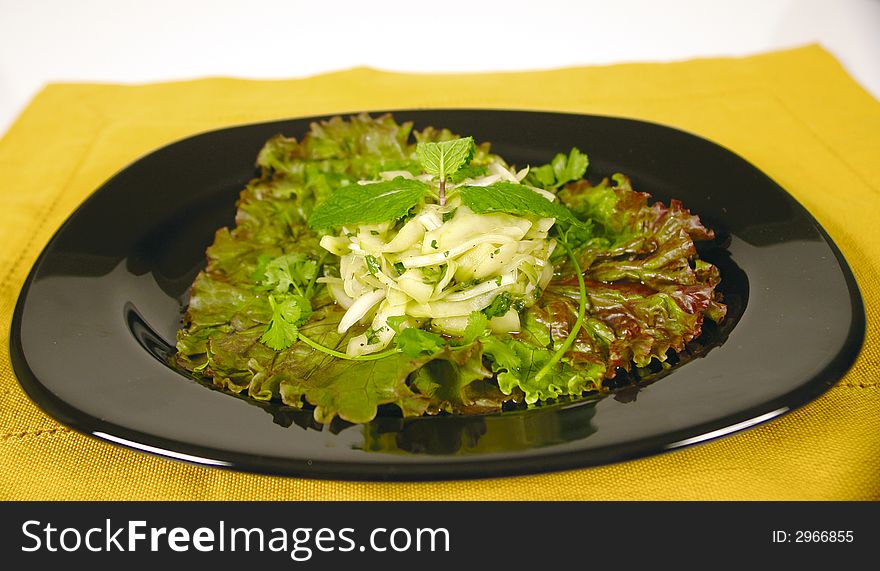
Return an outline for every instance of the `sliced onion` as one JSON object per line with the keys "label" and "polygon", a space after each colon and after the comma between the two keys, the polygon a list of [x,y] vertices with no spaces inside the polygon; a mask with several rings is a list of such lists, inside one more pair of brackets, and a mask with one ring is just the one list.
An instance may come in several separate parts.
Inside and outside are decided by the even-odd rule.
{"label": "sliced onion", "polygon": [[386,301],[381,304],[371,325],[374,334],[377,340],[373,344],[367,343],[368,339],[366,334],[362,334],[351,338],[346,348],[346,354],[353,356],[357,356],[376,352],[386,347],[394,337],[395,333],[387,324],[388,317],[405,314],[405,305],[391,305]]}
{"label": "sliced onion", "polygon": [[521,329],[521,325],[518,313],[514,309],[510,309],[504,315],[490,319],[488,324],[491,330],[495,333],[501,334],[510,333],[518,333]]}
{"label": "sliced onion", "polygon": [[501,291],[509,288],[504,287],[472,298],[464,301],[452,302],[442,300],[425,304],[418,304],[414,303],[407,305],[407,314],[414,317],[421,318],[442,318],[460,316],[466,316],[475,311],[479,311],[488,306]]}
{"label": "sliced onion", "polygon": [[499,244],[513,242],[513,238],[499,234],[488,234],[467,241],[444,252],[439,252],[431,254],[410,257],[400,260],[406,268],[412,268],[443,264],[449,259],[453,259],[480,244],[485,243],[495,243]]}
{"label": "sliced onion", "polygon": [[443,223],[440,217],[434,212],[428,212],[421,215],[416,218],[419,222],[427,231],[431,231],[441,227]]}
{"label": "sliced onion", "polygon": [[433,298],[438,298],[451,281],[455,273],[458,264],[454,261],[449,261],[446,266],[444,273],[437,285],[435,286]]}
{"label": "sliced onion", "polygon": [[394,170],[390,171],[383,171],[378,173],[380,178],[385,181],[392,180],[398,177],[401,177],[405,179],[412,180],[414,177],[412,173],[408,171],[402,170]]}
{"label": "sliced onion", "polygon": [[497,162],[492,162],[494,163],[489,164],[488,169],[492,174],[497,175],[504,180],[510,182],[515,183],[519,183],[519,181],[514,174],[513,174],[506,168],[501,164]]}
{"label": "sliced onion", "polygon": [[496,174],[475,178],[470,186],[484,187],[492,184],[502,179],[501,175]]}
{"label": "sliced onion", "polygon": [[394,253],[403,251],[409,248],[421,239],[425,232],[425,227],[414,218],[405,223],[396,236],[382,248],[382,252]]}
{"label": "sliced onion", "polygon": [[459,336],[463,334],[469,322],[469,316],[454,316],[456,317],[436,318],[431,321],[433,328],[438,329],[444,333],[452,335]]}
{"label": "sliced onion", "polygon": [[523,185],[530,189],[552,202],[556,200],[556,195],[546,190],[542,189],[529,185]]}
{"label": "sliced onion", "polygon": [[340,333],[344,333],[353,325],[364,317],[369,311],[375,305],[385,298],[386,293],[383,289],[378,289],[363,295],[356,299],[340,320],[337,331]]}
{"label": "sliced onion", "polygon": [[346,294],[341,280],[337,282],[326,282],[329,293],[340,306],[347,310],[351,307],[354,302],[354,300]]}
{"label": "sliced onion", "polygon": [[482,294],[493,291],[502,287],[513,284],[516,280],[516,276],[515,272],[510,272],[501,276],[500,284],[495,280],[483,282],[471,288],[450,294],[444,297],[443,301],[453,302],[467,300]]}
{"label": "sliced onion", "polygon": [[434,291],[434,286],[430,284],[425,283],[423,273],[417,269],[409,269],[398,278],[397,284],[399,288],[420,303],[427,303],[431,298]]}
{"label": "sliced onion", "polygon": [[350,241],[344,237],[339,237],[326,235],[320,239],[320,246],[329,252],[337,256],[343,256],[348,253]]}

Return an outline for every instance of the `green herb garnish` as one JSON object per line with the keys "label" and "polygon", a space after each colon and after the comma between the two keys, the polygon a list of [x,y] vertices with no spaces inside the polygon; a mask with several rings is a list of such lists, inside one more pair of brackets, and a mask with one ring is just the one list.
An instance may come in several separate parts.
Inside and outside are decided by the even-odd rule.
{"label": "green herb garnish", "polygon": [[583,224],[563,205],[551,201],[523,185],[509,182],[498,182],[485,187],[463,187],[458,191],[463,203],[476,213],[504,212],[517,215],[533,216],[548,218],[555,218],[558,222],[577,225]]}
{"label": "green herb garnish", "polygon": [[313,260],[307,259],[305,255],[298,253],[281,255],[267,262],[262,270],[263,276],[261,280],[264,285],[271,287],[278,293],[287,293],[292,286],[299,296],[307,296],[307,290],[317,275],[318,263]]}
{"label": "green herb garnish", "polygon": [[279,350],[285,349],[299,338],[299,325],[306,321],[311,314],[311,305],[306,299],[298,295],[287,296],[276,299],[275,295],[270,295],[269,300],[272,311],[272,318],[260,340],[272,349]]}
{"label": "green herb garnish", "polygon": [[509,311],[512,302],[512,298],[509,292],[506,291],[501,293],[493,299],[492,303],[482,311],[488,318],[499,317],[504,315]]}
{"label": "green herb garnish", "polygon": [[430,189],[429,185],[419,181],[398,177],[390,181],[361,185],[354,184],[339,188],[322,204],[315,209],[308,221],[310,227],[316,230],[324,230],[335,227],[363,224],[373,224],[393,220],[406,215],[409,210],[417,204]]}
{"label": "green herb garnish", "polygon": [[369,273],[373,275],[378,274],[381,270],[381,266],[379,260],[375,257],[371,255],[365,255],[365,261]]}
{"label": "green herb garnish", "polygon": [[418,143],[416,150],[419,161],[426,173],[437,176],[440,184],[439,191],[439,202],[442,207],[446,202],[445,188],[448,177],[469,163],[475,152],[475,145],[472,136],[443,142],[422,142]]}
{"label": "green herb garnish", "polygon": [[551,163],[530,169],[526,181],[534,185],[547,189],[557,189],[567,183],[582,179],[589,164],[588,156],[576,148],[572,148],[568,156],[560,153],[555,156]]}

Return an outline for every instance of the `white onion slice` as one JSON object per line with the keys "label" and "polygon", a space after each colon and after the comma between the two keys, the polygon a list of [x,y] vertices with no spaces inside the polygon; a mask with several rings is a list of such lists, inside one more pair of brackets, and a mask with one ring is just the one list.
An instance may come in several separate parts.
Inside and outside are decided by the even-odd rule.
{"label": "white onion slice", "polygon": [[363,318],[369,311],[375,305],[385,298],[386,294],[384,290],[378,289],[365,294],[356,299],[340,320],[337,331],[340,333],[344,333],[353,325]]}
{"label": "white onion slice", "polygon": [[482,243],[492,243],[501,244],[515,241],[511,237],[499,234],[489,234],[474,238],[443,252],[409,257],[401,260],[406,268],[415,268],[443,264],[449,259],[453,259]]}

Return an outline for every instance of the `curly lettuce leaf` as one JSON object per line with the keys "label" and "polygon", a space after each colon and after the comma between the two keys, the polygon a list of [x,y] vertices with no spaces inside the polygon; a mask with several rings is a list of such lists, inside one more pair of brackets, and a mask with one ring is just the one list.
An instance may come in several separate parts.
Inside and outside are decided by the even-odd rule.
{"label": "curly lettuce leaf", "polygon": [[547,374],[538,380],[536,373],[553,357],[553,351],[530,344],[517,339],[491,337],[483,340],[484,350],[493,363],[492,369],[497,375],[498,386],[503,393],[510,395],[518,388],[525,394],[525,403],[532,404],[541,401],[556,399],[561,396],[578,396],[587,391],[599,390],[605,372],[605,368],[591,364],[576,368],[564,362],[558,363]]}
{"label": "curly lettuce leaf", "polygon": [[[586,280],[588,300],[585,324],[565,360],[576,367],[603,366],[605,378],[612,378],[620,368],[645,367],[653,360],[665,361],[670,350],[681,351],[688,342],[701,334],[704,316],[719,322],[727,311],[714,291],[720,280],[717,267],[696,258],[695,240],[711,239],[714,235],[674,199],[668,207],[660,203],[648,204],[648,194],[635,192],[626,176],[614,175],[612,184],[606,179],[594,187],[584,180],[567,185],[559,192],[560,200],[579,217],[594,222],[588,237],[578,245],[576,252]],[[576,278],[563,270],[562,277],[551,282],[538,303],[527,310],[524,318],[526,338],[541,346],[553,345],[566,338],[574,324],[579,295]]]}
{"label": "curly lettuce leaf", "polygon": [[487,412],[499,410],[503,402],[509,397],[487,381],[493,374],[484,367],[482,356],[482,343],[473,342],[463,347],[455,349],[448,347],[442,352],[434,355],[417,370],[413,377],[411,385],[413,389],[430,399],[429,412],[470,413]]}

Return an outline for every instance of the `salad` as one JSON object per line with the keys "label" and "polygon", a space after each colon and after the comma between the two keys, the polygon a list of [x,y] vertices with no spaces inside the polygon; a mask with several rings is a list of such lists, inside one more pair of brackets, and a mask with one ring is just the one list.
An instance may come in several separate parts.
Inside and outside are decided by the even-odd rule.
{"label": "salad", "polygon": [[719,323],[727,311],[716,288],[721,279],[717,267],[698,258],[693,241],[712,239],[714,234],[676,200],[664,205],[633,189],[628,178],[620,173],[593,184],[585,178],[589,157],[576,148],[555,156],[549,164],[516,168],[492,152],[489,144],[430,127],[420,131],[387,115],[375,118],[365,114],[313,123],[302,141],[278,135],[267,142],[256,159],[261,172],[240,194],[234,229],[220,228],[207,252],[208,266],[195,278],[177,342],[176,363],[192,375],[227,390],[264,401],[275,400],[296,408],[313,407],[315,421],[369,422],[382,409],[405,416],[432,414],[478,414],[607,392],[616,374],[663,362],[700,334],[705,317]]}

